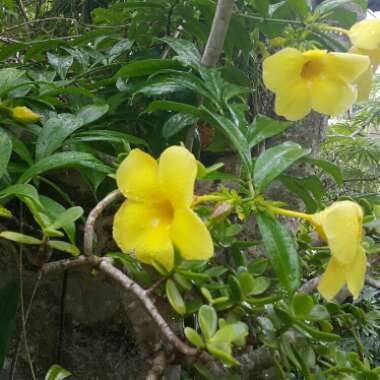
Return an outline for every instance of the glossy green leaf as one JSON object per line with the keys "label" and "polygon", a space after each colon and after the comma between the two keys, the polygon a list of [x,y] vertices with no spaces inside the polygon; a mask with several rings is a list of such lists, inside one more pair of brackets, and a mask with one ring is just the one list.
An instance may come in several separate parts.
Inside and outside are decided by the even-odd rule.
{"label": "glossy green leaf", "polygon": [[4,368],[3,367],[7,352],[8,344],[10,338],[12,334],[13,326],[15,321],[19,296],[19,286],[17,280],[11,280],[5,284],[0,290],[0,369]]}
{"label": "glossy green leaf", "polygon": [[99,119],[106,114],[109,110],[109,105],[107,104],[103,104],[105,105],[90,105],[86,106],[79,110],[79,111],[76,116],[78,118],[82,121],[82,125],[87,125]]}
{"label": "glossy green leaf", "polygon": [[338,166],[331,162],[326,160],[318,159],[306,158],[305,161],[320,168],[324,171],[331,175],[338,184],[341,185],[343,184],[343,177],[341,171]]}
{"label": "glossy green leaf", "polygon": [[162,128],[162,134],[165,139],[168,139],[182,131],[185,128],[195,124],[198,120],[198,118],[191,115],[179,113],[177,113],[169,118],[165,123]]}
{"label": "glossy green leaf", "polygon": [[282,132],[293,124],[289,123],[290,122],[276,120],[263,115],[258,114],[255,119],[249,126],[249,138],[248,140],[250,148],[251,148],[268,138],[272,137]]}
{"label": "glossy green leaf", "polygon": [[253,290],[255,286],[255,280],[253,276],[250,273],[246,272],[239,272],[237,276],[242,293],[244,297],[250,295]]}
{"label": "glossy green leaf", "polygon": [[200,66],[201,59],[201,55],[195,44],[190,41],[178,38],[170,37],[166,37],[159,39],[166,43],[178,54],[177,59],[186,65],[196,67]]}
{"label": "glossy green leaf", "polygon": [[260,232],[261,233],[266,250],[268,256],[280,282],[290,295],[299,287],[300,281],[300,268],[298,255],[292,235],[274,216],[266,212],[257,212],[256,217]]}
{"label": "glossy green leaf", "polygon": [[170,304],[173,308],[178,314],[183,315],[186,313],[186,306],[181,294],[178,289],[174,282],[170,279],[169,278],[166,282],[166,294],[168,298]]}
{"label": "glossy green leaf", "polygon": [[9,240],[22,244],[33,245],[38,245],[42,244],[42,240],[36,238],[28,235],[12,231],[4,231],[0,232],[0,237]]}
{"label": "glossy green leaf", "polygon": [[253,296],[259,295],[265,292],[269,287],[271,283],[270,279],[267,277],[260,276],[260,277],[255,278],[253,290],[252,288],[250,295],[255,295]]}
{"label": "glossy green leaf", "polygon": [[184,332],[186,337],[189,341],[191,343],[195,346],[199,348],[203,348],[205,345],[201,336],[193,329],[189,327],[185,327]]}
{"label": "glossy green leaf", "polygon": [[97,159],[91,154],[82,152],[60,152],[44,158],[39,161],[25,171],[21,176],[18,181],[20,183],[28,182],[31,179],[36,176],[51,170],[62,168],[83,166],[104,173],[108,174],[112,172],[112,169],[108,166],[105,165]]}
{"label": "glossy green leaf", "polygon": [[4,173],[6,172],[9,160],[11,156],[12,150],[12,142],[9,136],[4,130],[0,128],[0,180]]}
{"label": "glossy green leaf", "polygon": [[231,120],[223,116],[217,114],[210,111],[207,108],[203,107],[202,108],[208,115],[215,124],[222,130],[229,140],[234,149],[238,152],[243,164],[248,172],[251,170],[252,162],[251,154],[249,146],[246,138],[242,132],[235,126]]}
{"label": "glossy green leaf", "polygon": [[72,375],[71,372],[70,372],[59,365],[55,364],[49,368],[44,380],[62,380]]}
{"label": "glossy green leaf", "polygon": [[176,112],[186,114],[192,115],[196,117],[201,117],[202,115],[202,111],[198,108],[188,104],[171,101],[163,100],[158,100],[151,102],[148,107],[147,112],[153,112],[157,110],[163,110]]}
{"label": "glossy green leaf", "polygon": [[221,343],[217,342],[219,343],[207,343],[206,346],[208,351],[214,356],[222,361],[225,365],[230,366],[237,365],[241,364],[231,355],[231,350],[230,346],[226,343],[221,342]]}
{"label": "glossy green leaf", "polygon": [[68,71],[73,64],[73,60],[74,61],[72,56],[61,57],[48,52],[47,55],[48,61],[50,64],[55,70],[62,80],[66,78]]}
{"label": "glossy green leaf", "polygon": [[0,98],[1,98],[11,90],[17,83],[19,79],[23,76],[25,72],[21,70],[19,70],[12,68],[6,68],[0,70]]}
{"label": "glossy green leaf", "polygon": [[261,154],[257,159],[255,163],[253,175],[254,181],[259,191],[264,190],[271,182],[299,159],[307,155],[309,151],[304,150],[300,145],[290,141],[270,148]]}
{"label": "glossy green leaf", "polygon": [[198,315],[198,321],[203,335],[206,341],[207,341],[215,334],[217,327],[217,314],[215,310],[212,306],[204,305],[202,305],[199,310]]}

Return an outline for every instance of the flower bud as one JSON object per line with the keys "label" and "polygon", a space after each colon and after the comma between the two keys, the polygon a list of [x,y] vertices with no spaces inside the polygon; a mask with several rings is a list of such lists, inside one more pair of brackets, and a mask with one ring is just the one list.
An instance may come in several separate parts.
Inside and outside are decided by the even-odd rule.
{"label": "flower bud", "polygon": [[33,123],[38,121],[41,117],[40,115],[35,113],[31,110],[28,108],[24,106],[19,106],[11,109],[12,114],[12,118],[18,121],[25,123]]}

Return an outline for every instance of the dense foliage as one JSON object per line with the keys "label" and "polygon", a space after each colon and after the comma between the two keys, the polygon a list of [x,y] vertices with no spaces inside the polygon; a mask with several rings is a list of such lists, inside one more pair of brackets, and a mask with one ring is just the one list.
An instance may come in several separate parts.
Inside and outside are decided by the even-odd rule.
{"label": "dense foliage", "polygon": [[[83,230],[88,213],[105,197],[117,188],[117,167],[138,148],[157,158],[171,145],[184,145],[197,157],[197,190],[192,206],[211,233],[215,251],[213,259],[193,260],[174,248],[173,265],[121,252],[112,240],[111,228],[108,236],[92,236],[96,254],[149,292],[145,297],[166,299],[185,328],[178,337],[190,346],[199,348],[187,363],[178,354],[172,361],[182,363],[182,378],[239,379],[244,377],[283,379],[378,379],[380,371],[380,323],[379,284],[376,280],[380,237],[379,152],[378,130],[380,107],[376,81],[370,100],[355,104],[347,114],[329,121],[320,156],[311,154],[310,146],[301,146],[287,137],[298,126],[274,114],[272,96],[262,82],[262,61],[283,47],[347,52],[350,43],[338,28],[350,28],[367,8],[366,0],[326,0],[314,8],[309,0],[262,0],[236,1],[222,52],[216,68],[203,66],[202,59],[217,5],[212,0],[92,1],[2,1],[0,7],[0,252],[4,242],[34,253],[23,258],[37,273],[46,263],[84,254]],[[364,215],[356,227],[365,233],[361,243],[367,254],[369,281],[355,301],[345,288],[334,298],[327,301],[316,291],[316,278],[323,273],[333,250],[323,212],[335,201],[356,201]],[[0,289],[0,368],[4,363],[18,301],[18,282],[13,280]],[[295,204],[302,204],[307,213],[285,213],[281,191],[291,192]],[[53,365],[46,379],[62,379],[70,372]],[[328,235],[324,242],[316,235],[315,227]],[[319,128],[326,120],[314,114]],[[307,173],[296,174],[299,166],[307,167]],[[116,208],[109,207],[104,214],[114,215]],[[231,156],[238,157],[239,165],[231,164]]]}

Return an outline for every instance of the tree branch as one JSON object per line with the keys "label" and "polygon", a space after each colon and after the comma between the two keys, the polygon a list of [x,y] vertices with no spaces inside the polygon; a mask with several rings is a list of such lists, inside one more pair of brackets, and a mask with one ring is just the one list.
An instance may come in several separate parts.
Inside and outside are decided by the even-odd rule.
{"label": "tree branch", "polygon": [[230,21],[232,14],[234,2],[233,0],[219,0],[216,9],[211,29],[205,49],[203,54],[201,63],[206,67],[214,67],[217,63],[220,55],[222,51],[226,35],[229,27]]}
{"label": "tree branch", "polygon": [[106,196],[103,200],[99,202],[96,206],[90,213],[88,217],[85,225],[84,234],[84,254],[90,257],[93,253],[93,245],[94,231],[94,227],[96,220],[106,207],[116,200],[122,195],[119,190],[115,190]]}

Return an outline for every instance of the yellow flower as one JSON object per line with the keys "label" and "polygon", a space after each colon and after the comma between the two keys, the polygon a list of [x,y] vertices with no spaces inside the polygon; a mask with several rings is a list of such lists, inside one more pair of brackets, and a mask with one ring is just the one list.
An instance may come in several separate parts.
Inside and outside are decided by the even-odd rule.
{"label": "yellow flower", "polygon": [[354,24],[351,28],[348,34],[351,41],[352,45],[360,49],[371,51],[375,50],[380,49],[380,20],[376,19],[367,19]]}
{"label": "yellow flower", "polygon": [[151,156],[138,149],[134,149],[120,165],[116,175],[118,188],[127,198],[115,215],[113,230],[113,237],[124,253],[135,253],[138,260],[150,265],[155,260],[170,271],[173,267],[174,261],[174,245],[178,248],[184,258],[191,260],[207,260],[213,255],[213,243],[208,230],[200,218],[191,208],[195,180],[197,173],[197,163],[195,157],[185,148],[178,146],[173,146],[166,149],[161,155],[158,162]]}
{"label": "yellow flower", "polygon": [[12,114],[12,118],[18,121],[25,123],[33,123],[38,121],[41,117],[40,115],[35,113],[31,110],[28,108],[24,106],[18,106],[11,109]]}
{"label": "yellow flower", "polygon": [[363,214],[361,207],[355,203],[350,201],[340,201],[333,204],[321,212],[311,216],[311,221],[315,226],[321,237],[328,243],[332,255],[325,272],[322,276],[320,282],[318,289],[323,296],[328,300],[332,300],[342,287],[346,284],[349,290],[355,298],[357,298],[364,284],[367,260],[365,253],[361,245]]}
{"label": "yellow flower", "polygon": [[368,100],[372,83],[372,78],[380,63],[380,20],[376,19],[371,19],[369,20],[364,20],[357,23],[352,26],[348,33],[350,39],[353,46],[350,50],[351,53],[364,55],[369,57],[371,65],[357,80],[356,83],[358,87],[358,100],[363,101]]}
{"label": "yellow flower", "polygon": [[346,111],[356,100],[356,91],[351,84],[369,67],[369,58],[362,55],[343,53],[329,53],[323,50],[313,50],[302,52],[293,48],[285,48],[264,60],[263,67],[263,78],[265,86],[276,94],[275,107],[275,112],[293,121],[301,119],[307,115],[312,109],[325,115],[339,115]]}

